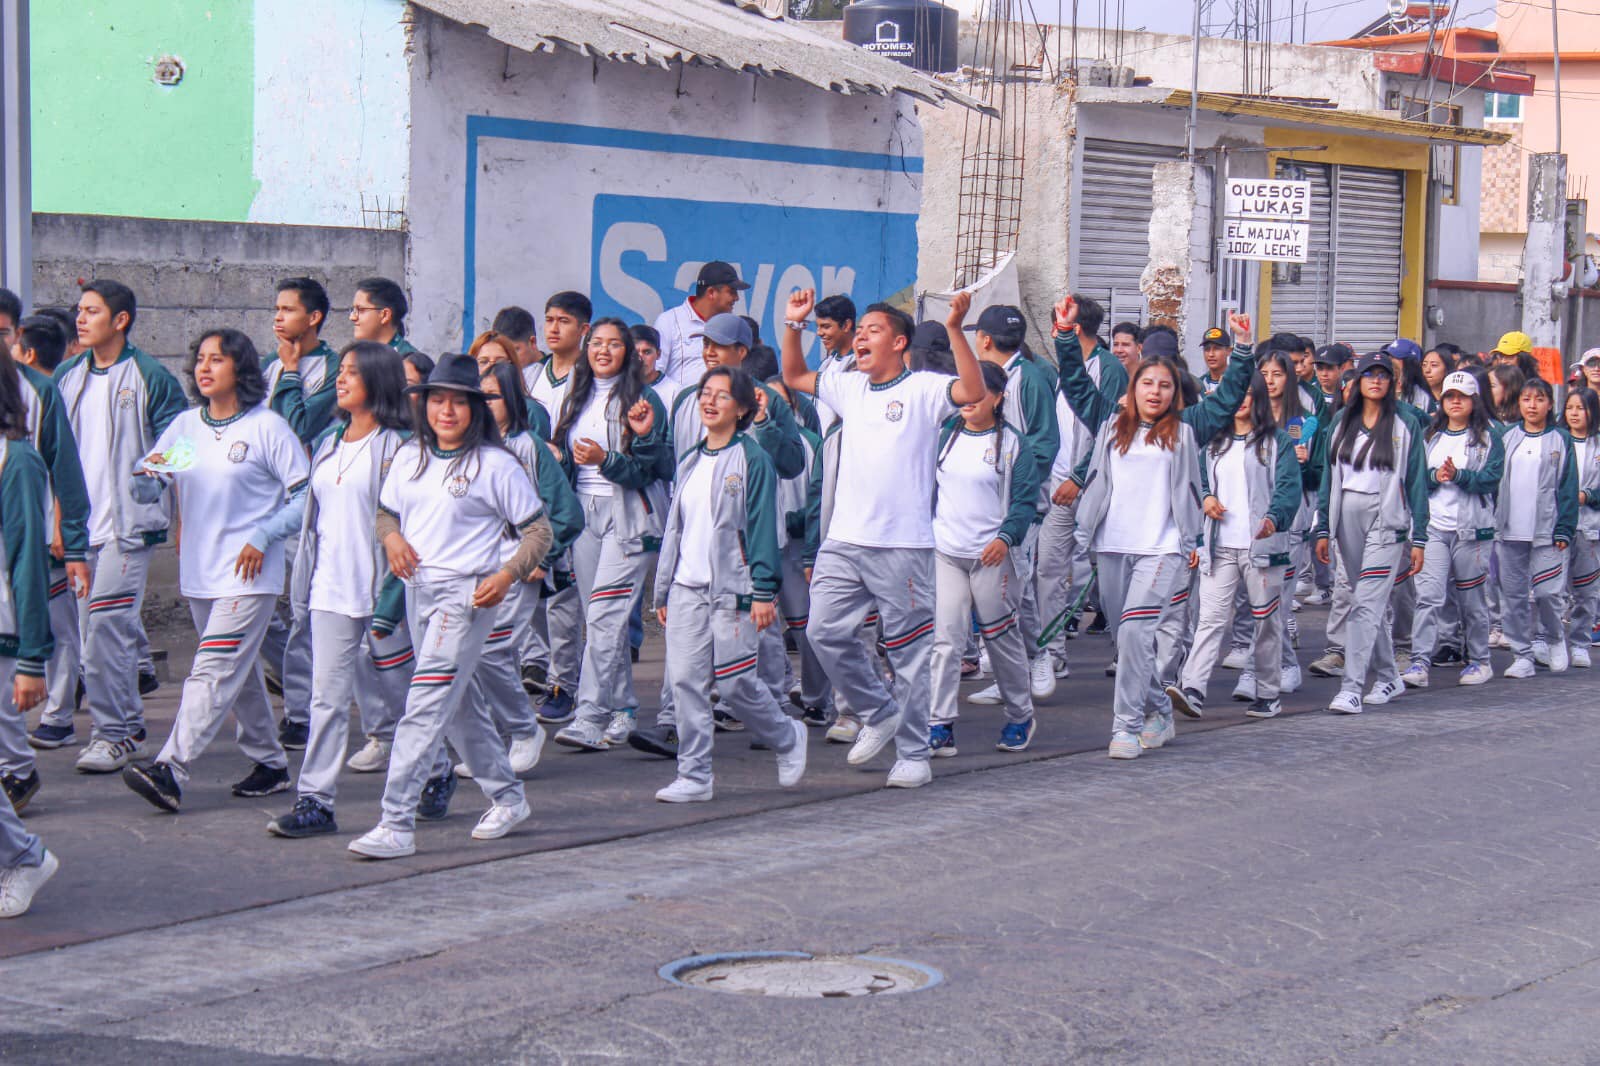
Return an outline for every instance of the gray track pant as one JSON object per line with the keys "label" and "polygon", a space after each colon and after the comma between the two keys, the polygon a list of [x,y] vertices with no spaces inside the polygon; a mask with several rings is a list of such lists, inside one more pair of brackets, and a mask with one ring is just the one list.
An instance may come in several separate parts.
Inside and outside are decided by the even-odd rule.
{"label": "gray track pant", "polygon": [[[585,639],[577,695],[577,719],[605,727],[613,711],[638,706],[633,687],[627,627],[633,601],[641,594],[646,574],[655,556],[653,552],[626,553],[612,534],[612,498],[581,495],[587,525],[571,549],[580,603],[584,604]],[[558,633],[552,628],[550,635],[553,650]]]}
{"label": "gray track pant", "polygon": [[1567,553],[1550,545],[1537,545],[1524,541],[1499,540],[1497,544],[1502,610],[1502,630],[1516,658],[1531,658],[1535,613],[1540,632],[1548,634],[1565,633],[1561,619],[1565,603]]}
{"label": "gray track pant", "polygon": [[957,720],[961,657],[975,614],[1009,722],[1024,723],[1033,717],[1029,658],[1018,616],[1023,589],[1033,582],[1017,572],[1011,554],[997,566],[984,566],[976,559],[959,558],[935,552],[936,625],[931,656],[931,698],[930,725],[951,725]]}
{"label": "gray track pant", "polygon": [[82,675],[82,648],[78,599],[63,571],[52,571],[49,606],[52,636],[55,646],[47,667],[48,691],[46,704],[40,718],[41,725],[72,726],[77,683]]}
{"label": "gray track pant", "polygon": [[1490,541],[1480,541],[1453,531],[1430,530],[1422,569],[1414,577],[1416,599],[1412,640],[1412,661],[1428,666],[1442,636],[1449,634],[1447,606],[1455,603],[1465,638],[1464,657],[1468,665],[1489,664],[1489,616],[1485,599]]}
{"label": "gray track pant", "polygon": [[[39,838],[26,830],[8,800],[0,801],[0,871],[23,866],[38,866],[43,860],[44,848]],[[21,721],[23,717],[14,702],[13,689],[16,660],[11,658],[0,658],[0,717]]]}
{"label": "gray track pant", "polygon": [[1181,686],[1204,694],[1230,628],[1237,590],[1242,586],[1246,593],[1252,627],[1253,667],[1257,698],[1272,699],[1279,695],[1281,653],[1284,631],[1281,618],[1286,581],[1285,566],[1258,567],[1251,562],[1248,548],[1216,548],[1209,572],[1200,574],[1199,619],[1191,652],[1183,670]]}
{"label": "gray track pant", "polygon": [[711,784],[714,728],[710,691],[713,680],[718,687],[721,705],[745,724],[753,740],[779,752],[790,752],[796,742],[790,720],[757,674],[760,634],[746,611],[714,606],[707,589],[674,584],[669,591],[665,654],[674,665],[672,680],[679,744],[677,762],[678,775],[701,784]]}
{"label": "gray track pant", "polygon": [[255,763],[279,769],[287,767],[287,760],[278,738],[258,659],[263,637],[278,598],[273,594],[188,600],[199,638],[191,673],[184,682],[179,709],[170,734],[156,761],[169,765],[180,786],[189,779],[194,761],[207,749],[231,710],[235,719],[238,744],[245,755]]}
{"label": "gray track pant", "polygon": [[1157,680],[1157,635],[1162,618],[1173,609],[1174,597],[1187,589],[1191,574],[1185,556],[1178,554],[1146,555],[1100,552],[1096,554],[1101,602],[1115,628],[1117,663],[1114,696],[1114,732],[1136,734],[1142,732],[1147,715],[1162,717],[1170,714],[1170,706]]}
{"label": "gray track pant", "polygon": [[397,726],[382,803],[382,825],[395,830],[412,831],[422,788],[438,762],[441,737],[447,737],[468,767],[487,798],[494,804],[512,806],[524,801],[523,785],[512,773],[507,753],[488,709],[469,697],[486,638],[497,616],[493,610],[475,610],[470,603],[479,580],[473,576],[410,585],[407,590],[407,619],[415,638],[416,662],[404,713]]}
{"label": "gray track pant", "polygon": [[1393,637],[1387,614],[1397,574],[1409,566],[1407,543],[1395,540],[1395,532],[1380,525],[1379,495],[1346,491],[1342,495],[1341,511],[1333,520],[1337,526],[1337,546],[1342,566],[1351,588],[1351,599],[1343,636],[1345,664],[1340,691],[1360,695],[1371,667],[1374,682],[1397,681]]}
{"label": "gray track pant", "polygon": [[1570,595],[1571,608],[1568,630],[1568,641],[1575,647],[1587,647],[1591,642],[1593,629],[1600,611],[1600,553],[1595,542],[1581,531],[1569,549]]}
{"label": "gray track pant", "polygon": [[[845,707],[874,727],[899,716],[895,740],[898,758],[913,761],[928,760],[932,635],[934,628],[934,551],[930,548],[875,548],[831,540],[824,542],[814,565],[809,633],[812,646]],[[888,658],[897,680],[892,694],[863,643],[861,628],[870,612],[880,615]]]}
{"label": "gray track pant", "polygon": [[84,645],[84,677],[94,736],[115,743],[144,728],[142,704],[137,685],[139,647],[144,640],[140,615],[153,548],[141,544],[130,546],[111,540],[91,553],[92,581],[89,599],[83,602],[86,615]]}
{"label": "gray track pant", "polygon": [[[279,600],[263,641],[263,657],[278,668],[283,693],[284,721],[304,724],[309,721],[312,692],[312,643],[309,618],[305,611],[295,612],[286,596]],[[298,559],[299,536],[297,532],[285,541],[285,570],[291,574]]]}
{"label": "gray track pant", "polygon": [[[1071,603],[1090,580],[1091,564],[1088,552],[1079,544],[1076,534],[1076,504],[1065,506],[1052,504],[1040,527],[1036,566],[1036,592],[1041,626],[1046,625],[1063,609]],[[1063,661],[1067,658],[1067,638],[1062,632],[1051,644],[1049,650]],[[1058,480],[1051,483],[1052,494],[1060,484]]]}
{"label": "gray track pant", "polygon": [[520,583],[514,584],[503,601],[495,610],[493,624],[487,636],[475,676],[473,698],[488,708],[499,730],[513,739],[527,739],[540,730],[535,711],[520,681],[520,652],[527,642],[537,601],[538,586]]}

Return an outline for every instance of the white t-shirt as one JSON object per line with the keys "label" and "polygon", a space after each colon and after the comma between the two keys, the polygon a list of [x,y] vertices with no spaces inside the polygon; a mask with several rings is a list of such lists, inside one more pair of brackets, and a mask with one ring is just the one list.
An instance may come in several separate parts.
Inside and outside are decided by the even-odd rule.
{"label": "white t-shirt", "polygon": [[1112,489],[1106,516],[1095,537],[1095,550],[1138,555],[1161,555],[1181,552],[1181,538],[1172,514],[1170,467],[1176,453],[1159,445],[1146,442],[1147,427],[1141,425],[1135,433],[1127,453],[1122,455],[1114,445],[1108,452]]}
{"label": "white t-shirt", "polygon": [[654,324],[660,338],[660,353],[657,364],[666,374],[686,381],[697,380],[705,368],[703,360],[703,335],[706,322],[687,300],[663,311]]}
{"label": "white t-shirt", "polygon": [[1365,466],[1357,467],[1353,461],[1339,460],[1342,491],[1376,495],[1382,493],[1384,472],[1374,464],[1371,452],[1376,450],[1371,443],[1371,434],[1364,428],[1358,430],[1358,435],[1351,452],[1352,460],[1357,460],[1366,452],[1367,460]]}
{"label": "white t-shirt", "polygon": [[674,583],[697,588],[709,587],[712,580],[713,529],[712,500],[714,457],[708,454],[698,459],[688,477],[677,490],[682,498],[680,514],[681,522],[678,564],[673,577]]}
{"label": "white t-shirt", "polygon": [[[1454,481],[1441,481],[1429,497],[1429,531],[1456,532],[1460,527],[1461,506],[1466,496]],[[1465,468],[1468,449],[1468,431],[1453,432],[1446,430],[1436,434],[1427,444],[1427,466],[1432,469],[1442,466],[1447,458],[1453,459],[1458,469]]]}
{"label": "white t-shirt", "polygon": [[341,441],[313,471],[310,488],[318,509],[316,518],[317,552],[310,585],[308,608],[358,619],[372,615],[376,585],[375,522],[377,494],[371,450],[380,433],[374,430],[357,442]]}
{"label": "white t-shirt", "polygon": [[[566,444],[569,454],[574,442],[583,439],[594,441],[603,449],[609,448],[609,427],[607,411],[618,376],[607,378],[595,378],[588,402],[572,424]],[[609,498],[613,492],[613,484],[602,475],[597,465],[581,464],[576,466],[577,474],[576,489],[579,493]]]}
{"label": "white t-shirt", "polygon": [[868,547],[933,548],[932,511],[938,433],[942,421],[955,409],[949,392],[956,379],[930,372],[905,372],[881,385],[873,385],[867,374],[832,365],[817,375],[816,398],[835,410],[843,421],[839,473],[827,539]]}
{"label": "white t-shirt", "polygon": [[1248,484],[1245,471],[1245,461],[1255,461],[1254,448],[1245,438],[1236,436],[1227,451],[1217,458],[1212,492],[1224,506],[1225,512],[1217,528],[1217,542],[1220,547],[1235,549],[1248,549],[1251,545],[1254,531],[1250,525]]}
{"label": "white t-shirt", "polygon": [[400,448],[381,489],[379,503],[399,518],[402,534],[421,560],[413,583],[489,575],[501,567],[502,540],[514,529],[536,516],[541,511],[541,501],[519,458],[502,448],[484,445],[472,455],[430,453],[426,465],[418,476],[421,445],[413,440]]}
{"label": "white t-shirt", "polygon": [[552,422],[552,427],[560,417],[562,406],[570,386],[572,375],[570,369],[566,376],[558,379],[553,374],[553,358],[525,367],[522,374],[529,397],[542,403]]}
{"label": "white t-shirt", "polygon": [[[819,436],[823,436],[840,417],[839,413],[823,401],[819,394],[815,399],[819,423]],[[854,362],[853,358],[824,351],[819,362],[819,378],[821,373],[835,367],[845,370],[854,370]]]}
{"label": "white t-shirt", "polygon": [[194,465],[171,476],[181,519],[180,590],[184,596],[205,599],[257,594],[281,595],[285,578],[284,541],[277,541],[265,550],[261,571],[252,583],[243,581],[233,573],[239,554],[262,524],[282,507],[290,490],[307,479],[309,463],[304,447],[287,422],[263,404],[219,425],[208,421],[202,408],[188,409],[175,418],[150,451],[163,454],[182,438],[194,444]]}
{"label": "white t-shirt", "polygon": [[1507,525],[1501,536],[1506,540],[1531,542],[1534,538],[1537,517],[1539,469],[1545,442],[1542,434],[1538,436],[1525,436],[1508,458],[1502,488],[1509,502]]}
{"label": "white t-shirt", "polygon": [[83,392],[73,424],[90,503],[89,543],[97,548],[116,538],[115,507],[122,486],[118,483],[132,471],[118,471],[111,459],[111,388],[109,374],[93,372],[92,364],[85,368]]}
{"label": "white t-shirt", "polygon": [[1056,390],[1055,407],[1058,424],[1060,446],[1051,470],[1052,480],[1059,481],[1069,478],[1079,459],[1080,424],[1062,392]]}
{"label": "white t-shirt", "polygon": [[962,428],[956,434],[937,469],[938,496],[933,521],[934,544],[940,552],[960,558],[977,558],[995,538],[1004,520],[1006,507],[1000,502],[998,451],[1002,437],[997,427],[981,433]]}

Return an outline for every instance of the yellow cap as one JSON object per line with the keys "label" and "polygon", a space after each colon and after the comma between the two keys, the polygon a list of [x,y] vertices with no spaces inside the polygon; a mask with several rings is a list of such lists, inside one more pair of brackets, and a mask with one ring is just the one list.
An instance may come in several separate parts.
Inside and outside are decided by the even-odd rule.
{"label": "yellow cap", "polygon": [[1494,350],[1505,355],[1512,355],[1531,352],[1533,347],[1531,338],[1525,333],[1518,331],[1512,331],[1503,335],[1497,343]]}

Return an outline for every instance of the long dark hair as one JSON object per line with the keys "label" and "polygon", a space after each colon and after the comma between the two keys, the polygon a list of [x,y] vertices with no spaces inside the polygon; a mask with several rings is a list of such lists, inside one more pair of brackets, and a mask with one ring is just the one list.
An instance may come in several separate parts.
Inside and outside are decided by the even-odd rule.
{"label": "long dark hair", "polygon": [[5,346],[0,346],[0,437],[10,440],[20,440],[28,438],[27,410],[21,391],[22,377]]}
{"label": "long dark hair", "polygon": [[1269,363],[1275,363],[1283,370],[1285,377],[1284,391],[1281,401],[1282,409],[1282,421],[1285,426],[1294,418],[1304,416],[1304,411],[1300,395],[1300,383],[1287,352],[1279,350],[1271,350],[1261,359],[1257,369]]}
{"label": "long dark hair", "polygon": [[259,405],[266,397],[266,387],[259,356],[254,344],[244,332],[230,328],[218,328],[205,331],[192,343],[186,369],[187,375],[198,396],[198,390],[194,377],[201,346],[210,338],[217,337],[222,354],[232,361],[234,367],[236,399],[241,412]]}
{"label": "long dark hair", "polygon": [[1418,390],[1431,397],[1432,393],[1423,374],[1420,359],[1392,359],[1391,364],[1397,366],[1402,398],[1409,402]]}
{"label": "long dark hair", "polygon": [[1341,413],[1333,438],[1332,450],[1337,461],[1350,464],[1355,468],[1394,470],[1396,465],[1393,440],[1393,426],[1397,410],[1397,401],[1392,383],[1379,400],[1380,416],[1370,430],[1367,443],[1357,452],[1356,446],[1363,428],[1363,417],[1367,398],[1360,390],[1360,377],[1356,382],[1357,396]]}
{"label": "long dark hair", "polygon": [[[1251,404],[1251,429],[1245,439],[1246,447],[1254,445],[1258,460],[1267,463],[1267,443],[1274,439],[1278,427],[1272,408],[1267,384],[1262,374],[1258,371],[1252,375],[1247,391]],[[1234,431],[1233,420],[1228,419],[1209,442],[1209,451],[1214,458],[1223,455],[1234,444]],[[1297,388],[1297,383],[1291,378],[1287,388]],[[1282,353],[1273,352],[1269,358],[1282,358]]]}
{"label": "long dark hair", "polygon": [[[397,430],[410,429],[412,422],[412,412],[405,399],[406,382],[402,357],[388,345],[372,341],[354,341],[339,352],[340,364],[348,356],[354,355],[355,368],[367,397],[367,407],[380,427]],[[338,418],[348,423],[351,413],[338,407]]]}
{"label": "long dark hair", "polygon": [[[1519,400],[1524,385],[1528,379],[1515,365],[1501,363],[1489,369],[1488,376],[1502,385],[1503,401],[1495,406],[1495,416],[1499,421],[1509,424],[1520,422]],[[1493,403],[1491,388],[1490,398]]]}
{"label": "long dark hair", "polygon": [[499,389],[506,408],[508,423],[504,437],[514,437],[530,429],[527,399],[521,375],[513,364],[502,361],[493,364],[482,372],[481,380],[492,379]]}
{"label": "long dark hair", "polygon": [[[1582,402],[1588,421],[1585,439],[1600,433],[1600,394],[1588,386],[1579,386],[1568,391],[1562,414],[1561,424],[1566,427],[1566,417],[1565,406],[1575,395]],[[1570,427],[1567,427],[1570,435]]]}
{"label": "long dark hair", "polygon": [[[591,323],[588,336],[591,340],[601,326],[611,326],[617,330],[625,347],[624,360],[609,400],[614,406],[622,431],[620,447],[625,450],[633,442],[633,433],[626,420],[627,413],[641,397],[645,389],[643,364],[637,353],[631,331],[625,322],[615,317],[603,317]],[[551,440],[565,452],[567,435],[588,404],[593,392],[594,375],[585,350],[574,365],[571,382]]]}
{"label": "long dark hair", "polygon": [[[1471,404],[1467,425],[1468,439],[1471,444],[1480,445],[1486,442],[1490,433],[1489,407],[1486,381],[1480,381],[1480,391],[1478,395],[1469,397]],[[1439,406],[1435,409],[1425,434],[1425,439],[1430,440],[1448,428],[1449,419],[1442,405],[1443,394],[1441,393]]]}
{"label": "long dark hair", "polygon": [[[463,392],[469,404],[470,418],[458,452],[452,460],[449,470],[453,473],[463,473],[468,479],[477,475],[478,449],[485,446],[505,448],[496,422],[484,397],[479,393]],[[441,390],[423,388],[419,393],[414,423],[416,438],[420,445],[420,458],[412,479],[418,478],[426,469],[434,450],[438,449],[438,438],[427,418],[427,405],[432,392]]]}

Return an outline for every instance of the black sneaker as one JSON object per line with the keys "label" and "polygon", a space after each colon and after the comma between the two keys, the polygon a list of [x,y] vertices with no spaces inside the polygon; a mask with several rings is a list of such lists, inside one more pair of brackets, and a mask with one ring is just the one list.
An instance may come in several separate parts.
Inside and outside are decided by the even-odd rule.
{"label": "black sneaker", "polygon": [[1281,702],[1277,699],[1256,698],[1245,712],[1247,716],[1254,718],[1269,718],[1277,716],[1281,711]]}
{"label": "black sneaker", "polygon": [[826,728],[830,723],[830,716],[826,708],[820,705],[810,705],[804,707],[800,720],[807,726],[813,728]]}
{"label": "black sneaker", "polygon": [[154,670],[140,670],[138,676],[138,691],[140,696],[147,696],[152,694],[160,688],[160,681]]}
{"label": "black sneaker", "polygon": [[521,668],[521,681],[524,691],[530,695],[538,696],[546,693],[548,689],[546,666],[538,663],[526,663]]}
{"label": "black sneaker", "polygon": [[1107,666],[1105,669],[1105,676],[1110,677],[1115,677],[1117,672],[1117,663],[1114,658]]}
{"label": "black sneaker", "polygon": [[663,729],[644,729],[636,730],[627,738],[629,746],[641,752],[667,758],[675,758],[678,753],[679,738],[675,728]]}
{"label": "black sneaker", "polygon": [[1455,665],[1463,665],[1464,661],[1460,649],[1451,645],[1441,645],[1430,661],[1432,665],[1441,667]]}
{"label": "black sneaker", "polygon": [[61,726],[42,723],[28,734],[28,744],[35,749],[51,750],[75,744],[77,739],[73,725]]}
{"label": "black sneaker", "polygon": [[799,688],[793,688],[786,694],[791,706],[803,713],[807,707],[804,701],[802,693]]}
{"label": "black sneaker", "polygon": [[714,728],[716,732],[735,732],[745,730],[745,725],[742,721],[720,708],[715,708],[713,712]]}
{"label": "black sneaker", "polygon": [[1191,688],[1182,688],[1173,683],[1163,688],[1173,709],[1191,718],[1198,719],[1203,717],[1204,705],[1204,698],[1203,694]]}
{"label": "black sneaker", "polygon": [[555,725],[564,725],[573,721],[575,717],[575,700],[559,686],[550,686],[545,697],[538,703],[537,720],[541,723]]}
{"label": "black sneaker", "polygon": [[13,774],[0,775],[0,786],[9,800],[14,811],[20,814],[39,790],[41,782],[36,768],[26,779]]}
{"label": "black sneaker", "polygon": [[122,772],[122,779],[129,788],[158,808],[173,813],[178,813],[181,800],[181,789],[167,764],[150,760],[140,760],[127,765]]}
{"label": "black sneaker", "polygon": [[130,733],[131,739],[137,744],[143,745],[147,738],[147,730],[142,726]]}
{"label": "black sneaker", "polygon": [[269,694],[276,696],[282,697],[283,693],[282,681],[280,676],[276,672],[269,670],[263,670],[264,684]]}
{"label": "black sneaker", "polygon": [[86,696],[86,688],[83,680],[80,676],[76,683],[74,695],[74,709],[75,713],[82,710],[83,706],[83,702]]}
{"label": "black sneaker", "polygon": [[301,797],[296,803],[293,811],[269,822],[267,827],[270,834],[287,838],[301,838],[338,832],[333,810],[316,800],[308,797]]}
{"label": "black sneaker", "polygon": [[1085,632],[1090,635],[1098,635],[1106,633],[1108,629],[1108,623],[1106,615],[1102,613],[1097,613],[1094,620],[1086,627]]}
{"label": "black sneaker", "polygon": [[305,750],[309,739],[309,723],[296,722],[285,719],[280,726],[278,737],[281,745],[286,750]]}
{"label": "black sneaker", "polygon": [[631,662],[635,664],[639,663],[641,650],[639,647],[634,647],[630,646],[630,656]]}
{"label": "black sneaker", "polygon": [[286,768],[276,768],[257,763],[246,777],[232,786],[231,791],[234,796],[242,798],[256,798],[287,791],[290,787],[290,776]]}
{"label": "black sneaker", "polygon": [[1078,637],[1080,631],[1078,618],[1074,617],[1066,623],[1063,628],[1063,632],[1066,638],[1070,640]]}
{"label": "black sneaker", "polygon": [[458,778],[453,769],[440,776],[429,779],[421,792],[417,812],[417,818],[429,821],[441,820],[447,817],[449,805],[458,785]]}

